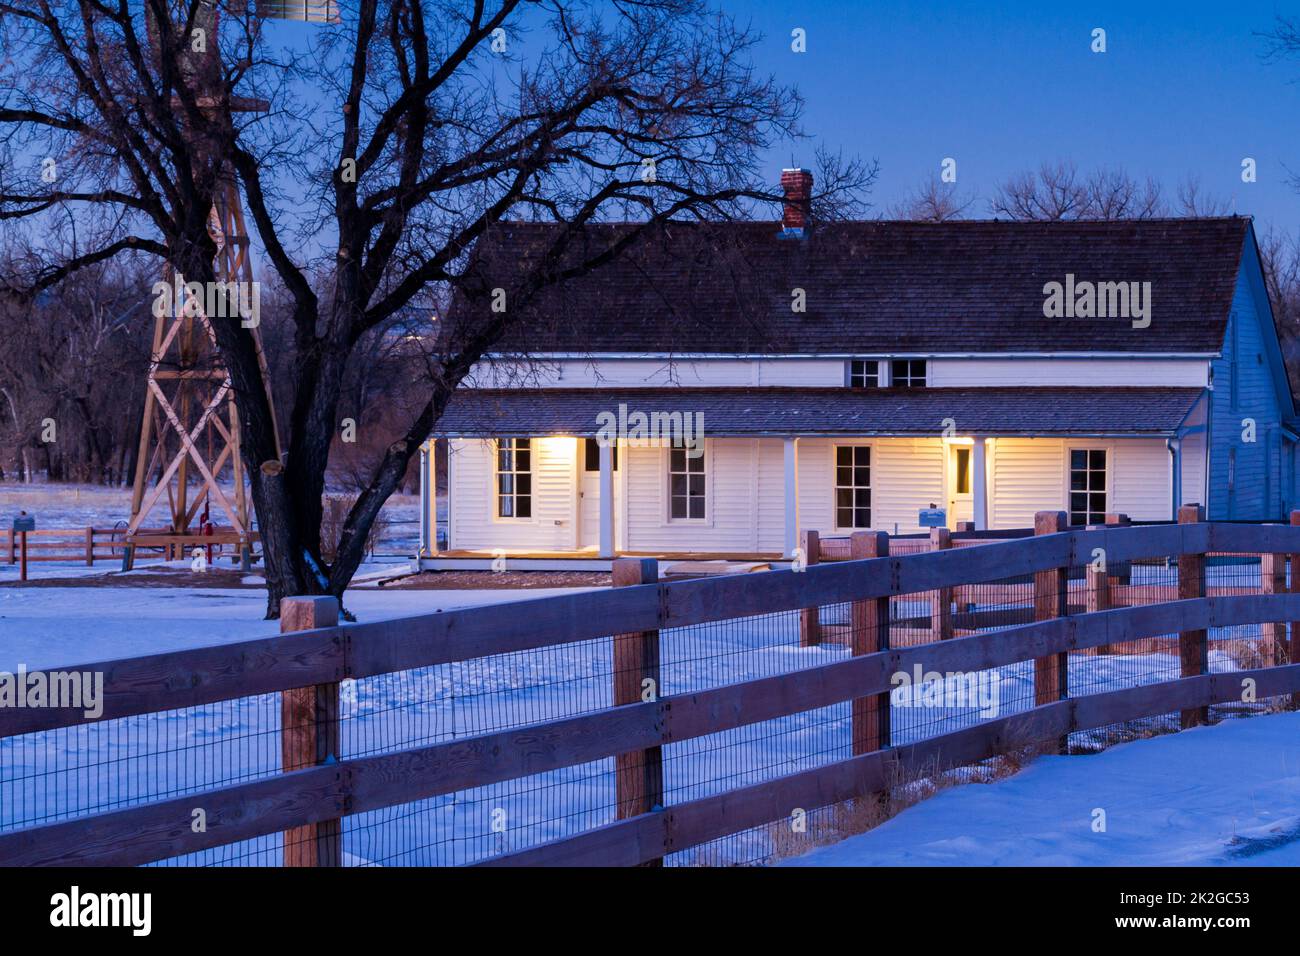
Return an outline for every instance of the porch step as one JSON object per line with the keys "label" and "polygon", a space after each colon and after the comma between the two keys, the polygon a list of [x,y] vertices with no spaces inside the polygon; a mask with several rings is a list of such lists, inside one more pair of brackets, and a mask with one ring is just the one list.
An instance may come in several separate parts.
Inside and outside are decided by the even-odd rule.
{"label": "porch step", "polygon": [[771,565],[766,562],[743,562],[718,560],[716,561],[683,561],[666,566],[661,573],[661,579],[679,579],[706,577],[730,574],[737,574],[771,570]]}

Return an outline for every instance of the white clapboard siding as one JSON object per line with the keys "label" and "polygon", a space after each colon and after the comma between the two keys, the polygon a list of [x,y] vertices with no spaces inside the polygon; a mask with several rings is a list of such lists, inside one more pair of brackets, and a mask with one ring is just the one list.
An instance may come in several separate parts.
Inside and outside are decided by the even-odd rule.
{"label": "white clapboard siding", "polygon": [[[468,387],[553,387],[576,388],[616,387],[716,387],[842,387],[846,382],[846,359],[784,358],[751,359],[735,357],[675,360],[669,357],[644,359],[618,359],[593,356],[579,359],[540,359],[525,363],[494,362],[477,365],[466,381]],[[939,387],[1054,386],[1147,386],[1204,387],[1207,383],[1209,362],[1197,359],[1127,358],[1068,359],[1062,358],[1005,359],[965,357],[929,359],[929,385]]]}
{"label": "white clapboard siding", "polygon": [[1134,520],[1168,520],[1172,518],[1171,469],[1171,456],[1164,439],[1133,439],[1110,442],[1110,476],[1112,491],[1107,508],[1108,512],[1124,513]]}
{"label": "white clapboard siding", "polygon": [[[1069,451],[1076,448],[1105,449],[1108,455],[1108,489],[1107,512],[1125,513],[1135,520],[1169,520],[1172,508],[1170,455],[1164,439],[1049,439],[997,438],[991,460],[990,526],[996,528],[1032,528],[1036,510],[1068,510],[1068,483]],[[1197,486],[1188,484],[1185,476],[1184,488]]]}
{"label": "white clapboard siding", "polygon": [[825,359],[751,360],[732,358],[700,360],[646,359],[602,359],[593,357],[588,359],[534,361],[518,367],[501,363],[477,365],[466,381],[467,386],[503,388],[524,387],[594,388],[603,387],[694,387],[817,386],[837,387],[845,385],[845,365],[843,361]]}
{"label": "white clapboard siding", "polygon": [[1209,363],[1206,359],[1164,359],[1143,357],[1139,359],[1130,358],[1054,359],[986,359],[980,358],[934,359],[930,362],[929,385],[939,387],[1038,386],[1135,387],[1139,386],[1206,387]]}
{"label": "white clapboard siding", "polygon": [[918,511],[933,502],[943,508],[944,480],[944,447],[940,439],[884,438],[849,441],[808,438],[798,442],[799,522],[802,528],[819,530],[822,534],[844,534],[853,529],[835,528],[833,448],[838,444],[867,444],[871,446],[872,520],[875,530],[904,533],[918,532]]}
{"label": "white clapboard siding", "polygon": [[1057,439],[997,438],[992,458],[989,521],[992,528],[1024,528],[1033,526],[1036,511],[1064,509],[1065,503],[1066,466],[1063,441]]}
{"label": "white clapboard siding", "polygon": [[449,444],[449,467],[450,505],[456,515],[449,529],[448,549],[568,550],[575,547],[576,513],[576,439],[565,437],[533,438],[533,515],[529,520],[496,518],[494,442],[475,440],[452,440]]}
{"label": "white clapboard siding", "polygon": [[899,439],[876,442],[872,456],[872,521],[876,529],[893,533],[896,525],[899,533],[919,532],[919,511],[933,503],[940,508],[945,508],[945,462],[946,448],[940,439]]}
{"label": "white clapboard siding", "polygon": [[[702,522],[670,519],[666,452],[658,447],[624,447],[620,480],[627,482],[618,513],[620,549],[634,551],[755,553],[783,551],[785,527],[784,442],[779,439],[711,439],[706,443],[707,517]],[[1036,511],[1066,509],[1069,448],[1105,448],[1109,457],[1109,511],[1126,513],[1136,520],[1167,520],[1171,509],[1169,453],[1163,439],[1081,440],[1000,438],[989,440],[989,519],[991,528],[1031,528]],[[569,550],[576,547],[577,440],[569,438],[534,439],[534,516],[529,521],[495,519],[493,444],[472,439],[450,442],[451,529],[450,549]],[[853,440],[806,438],[798,442],[798,527],[832,535],[851,531],[835,526],[833,449],[838,444],[866,444],[872,448],[872,518],[874,529],[903,534],[919,532],[918,512],[932,503],[946,507],[945,473],[948,448],[940,439],[880,438]],[[1184,500],[1197,501],[1204,452],[1194,435],[1184,445]]]}
{"label": "white clapboard siding", "polygon": [[757,465],[756,472],[758,499],[756,505],[755,550],[764,552],[775,551],[784,552],[785,515],[784,440],[766,439],[753,441],[753,458]]}
{"label": "white clapboard siding", "polygon": [[720,439],[706,441],[706,517],[703,521],[673,520],[669,516],[666,450],[656,447],[627,448],[628,467],[626,548],[635,551],[666,551],[737,552],[782,551],[784,502],[782,473],[783,463],[780,440]]}

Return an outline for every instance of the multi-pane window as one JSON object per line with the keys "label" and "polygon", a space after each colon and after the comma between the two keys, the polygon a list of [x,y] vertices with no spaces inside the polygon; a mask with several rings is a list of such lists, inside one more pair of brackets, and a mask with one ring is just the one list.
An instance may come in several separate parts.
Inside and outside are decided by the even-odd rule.
{"label": "multi-pane window", "polygon": [[1107,453],[1104,449],[1072,449],[1070,453],[1070,467],[1069,520],[1071,525],[1103,524],[1107,508]]}
{"label": "multi-pane window", "polygon": [[508,438],[499,440],[497,446],[497,512],[499,517],[531,518],[532,451],[530,438]]}
{"label": "multi-pane window", "polygon": [[[585,441],[584,464],[584,470],[590,472],[598,472],[600,468],[600,445],[598,439],[588,437]],[[612,470],[618,471],[618,448],[616,444],[611,443],[611,462]]]}
{"label": "multi-pane window", "polygon": [[674,519],[702,519],[706,517],[705,504],[706,473],[703,449],[697,449],[694,458],[690,453],[691,449],[683,447],[670,447],[669,454],[670,517]]}
{"label": "multi-pane window", "polygon": [[850,388],[873,388],[879,386],[879,362],[875,360],[862,360],[854,359],[849,362],[849,370],[848,383]]}
{"label": "multi-pane window", "polygon": [[924,387],[926,383],[926,359],[896,359],[891,361],[891,387]]}
{"label": "multi-pane window", "polygon": [[835,448],[836,464],[835,483],[836,527],[841,528],[871,528],[871,516],[870,447],[861,445],[849,446],[839,446]]}

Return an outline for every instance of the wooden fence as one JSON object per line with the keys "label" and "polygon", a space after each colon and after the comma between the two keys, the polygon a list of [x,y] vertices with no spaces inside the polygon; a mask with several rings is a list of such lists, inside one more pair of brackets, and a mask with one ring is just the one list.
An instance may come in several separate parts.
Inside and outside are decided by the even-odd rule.
{"label": "wooden fence", "polygon": [[[88,526],[83,528],[43,529],[27,532],[28,561],[66,562],[83,561],[86,566],[93,566],[96,561],[120,561],[127,544],[125,528],[97,528]],[[184,545],[194,546],[194,536],[173,536],[166,528],[140,529],[136,549],[150,549],[168,559],[175,559],[180,555]],[[19,534],[9,528],[0,535],[0,561],[11,565],[19,562]],[[213,547],[217,550],[238,544],[238,536],[223,529],[211,537]]]}
{"label": "wooden fence", "polygon": [[[620,562],[615,588],[352,626],[337,626],[330,599],[293,599],[286,604],[280,636],[84,665],[104,674],[103,721],[280,692],[282,758],[278,772],[220,787],[0,832],[0,864],[137,865],[283,832],[286,865],[342,865],[342,820],[355,815],[613,758],[617,800],[608,818],[569,835],[476,860],[487,865],[646,865],[727,835],[788,819],[792,809],[828,807],[887,790],[899,779],[965,766],[1031,741],[1052,745],[1073,733],[1160,714],[1181,713],[1184,726],[1204,721],[1209,705],[1300,696],[1299,637],[1285,623],[1300,620],[1300,511],[1289,526],[1206,523],[1186,508],[1178,525],[1065,530],[1061,513],[1041,513],[1034,536],[967,548],[892,557],[888,535],[866,531],[852,536],[853,560],[779,571],[661,583],[651,560]],[[339,686],[347,680],[599,640],[613,641],[612,707],[387,752],[351,757],[340,754]],[[672,629],[846,603],[853,623],[849,654],[829,663],[680,694],[658,695],[660,635]],[[674,802],[664,798],[664,749],[710,735],[840,704],[851,706],[852,754],[806,769]],[[889,697],[894,675],[913,671],[974,672],[1032,661],[1033,699],[1024,709],[920,740],[892,740]],[[1023,579],[1032,582],[1032,621],[903,647],[891,642],[890,599],[910,595],[932,600],[967,585]],[[1066,657],[1131,640],[1178,635],[1176,679],[1070,697]],[[1177,560],[1178,596],[1147,605],[1105,607],[1074,613],[1066,591],[1071,574],[1094,569],[1098,553],[1110,567],[1147,559]],[[1260,640],[1277,643],[1266,665],[1210,674],[1206,649],[1210,629],[1259,625]],[[1257,593],[1206,596],[1206,553],[1263,555]],[[0,739],[87,723],[80,710],[44,708],[0,709]],[[194,807],[203,807],[206,826],[193,826]]]}
{"label": "wooden fence", "polygon": [[[125,534],[124,529],[85,528],[45,529],[28,532],[28,561],[84,561],[87,566],[92,566],[96,560],[120,560]],[[19,560],[18,534],[7,528],[0,539],[0,560],[12,565]]]}

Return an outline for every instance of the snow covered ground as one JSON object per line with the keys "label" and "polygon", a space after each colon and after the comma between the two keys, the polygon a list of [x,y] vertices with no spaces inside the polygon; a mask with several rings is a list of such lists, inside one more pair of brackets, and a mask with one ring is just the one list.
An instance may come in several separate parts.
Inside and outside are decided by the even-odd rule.
{"label": "snow covered ground", "polygon": [[[276,695],[261,696],[0,741],[0,828],[129,804],[279,773],[279,710]],[[343,708],[343,754],[353,756],[427,744],[606,707],[610,705],[610,642],[606,639],[372,677],[358,682]],[[243,639],[276,632],[277,624],[261,620],[265,598],[257,588],[0,588],[0,670],[59,666]],[[348,818],[344,847],[354,861],[405,864],[461,862],[580,831],[614,819],[613,760],[606,760]],[[682,802],[850,756],[849,704],[824,708],[665,747],[667,801]],[[663,693],[681,693],[845,659],[844,646],[799,647],[797,613],[662,631]],[[442,591],[356,588],[346,602],[365,621],[477,604],[533,599],[549,592],[508,590]],[[1171,654],[1073,656],[1071,684],[1116,687],[1167,679],[1177,666]],[[894,740],[900,743],[978,722],[979,703],[925,705],[900,690],[894,701]],[[1000,668],[1000,714],[1022,709],[1032,701],[1032,662]],[[774,851],[771,835],[758,830],[726,846],[723,861],[766,860]],[[272,862],[279,857],[273,839],[203,855],[202,861]],[[1232,661],[1216,651],[1211,662],[1215,670],[1231,669]],[[508,823],[504,834],[491,829],[498,810]]]}
{"label": "snow covered ground", "polygon": [[[0,587],[0,669],[12,672],[21,663],[30,669],[74,665],[248,639],[279,633],[278,621],[265,621],[266,595],[261,589],[186,588]],[[496,590],[401,590],[358,587],[347,591],[346,604],[363,622],[419,615],[453,608],[522,600],[569,592],[575,589]]]}
{"label": "snow covered ground", "polygon": [[[992,783],[949,788],[870,831],[784,862],[796,866],[985,866],[1018,865],[1065,866],[1300,865],[1300,713],[1284,713],[1238,720],[1116,746],[1094,756],[1043,756],[1013,776]],[[1105,832],[1093,830],[1099,811],[1105,812]]]}
{"label": "snow covered ground", "polygon": [[[107,809],[279,773],[279,708],[277,695],[261,696],[0,741],[0,829]],[[605,639],[359,680],[343,708],[343,756],[355,756],[432,743],[610,706],[610,641]],[[272,635],[279,627],[262,619],[265,597],[258,588],[94,587],[2,587],[0,591],[0,670],[64,666]],[[609,759],[350,818],[345,822],[345,848],[352,863],[417,864],[464,862],[601,825],[614,819],[613,760]],[[680,802],[849,757],[849,705],[845,703],[665,747],[666,802]],[[797,612],[662,631],[663,694],[683,693],[841,660],[849,653],[841,644],[799,647]],[[360,579],[345,602],[364,622],[487,603],[526,601],[563,590],[382,590]],[[1113,689],[1169,679],[1179,666],[1171,653],[1071,656],[1070,686],[1077,691]],[[925,693],[893,699],[895,744],[977,723],[981,702],[928,704]],[[998,716],[1032,705],[1032,662],[998,668]],[[784,852],[762,827],[725,844],[711,862],[764,862]],[[274,837],[205,854],[193,862],[276,862]],[[37,566],[42,577],[113,571],[50,564]],[[1236,661],[1217,647],[1210,652],[1213,671],[1232,670]],[[928,614],[927,601],[906,601],[896,610],[905,617]],[[397,568],[381,559],[362,569],[362,579]],[[1247,644],[1258,638],[1258,628],[1239,628],[1230,636]],[[1193,791],[1204,783],[1186,764],[1182,786]],[[1009,837],[1001,847],[1010,861],[1022,840]],[[963,787],[951,792],[994,792],[1000,785]],[[1214,568],[1210,579],[1231,580],[1234,570]],[[1259,805],[1284,815],[1267,791]],[[1077,765],[1091,767],[1104,757],[1075,757]],[[1224,792],[1221,806],[1229,808],[1240,793]],[[504,814],[505,832],[493,831],[495,814]],[[1135,575],[1160,575],[1161,570],[1135,568]],[[1170,761],[1170,780],[1177,780],[1178,761]],[[1030,774],[1058,762],[1046,757]],[[846,605],[825,615],[847,615]]]}
{"label": "snow covered ground", "polygon": [[[131,489],[93,485],[0,482],[0,530],[11,527],[13,519],[21,510],[36,518],[38,530],[81,529],[90,526],[101,529],[125,528],[130,512]],[[379,555],[412,557],[418,547],[419,529],[419,495],[394,494],[386,503],[380,515],[384,526],[375,552]],[[64,568],[73,575],[92,571],[76,562],[33,563],[34,575],[50,576],[55,569]],[[446,532],[446,495],[438,498],[438,526]],[[165,504],[156,509],[147,524],[167,524]],[[0,563],[0,581],[11,574],[8,566]],[[141,554],[141,563],[148,563],[151,558]],[[111,568],[115,563],[107,560],[102,567]],[[224,518],[216,517],[214,521],[224,524]]]}

